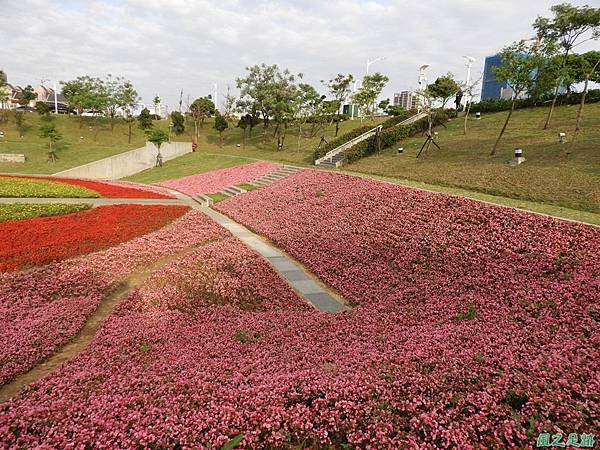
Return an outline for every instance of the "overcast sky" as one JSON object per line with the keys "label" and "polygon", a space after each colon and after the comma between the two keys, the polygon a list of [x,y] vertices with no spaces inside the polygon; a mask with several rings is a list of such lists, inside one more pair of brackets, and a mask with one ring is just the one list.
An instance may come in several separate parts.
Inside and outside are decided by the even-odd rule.
{"label": "overcast sky", "polygon": [[[461,55],[474,56],[473,76],[477,77],[483,70],[484,56],[498,52],[506,43],[533,36],[531,25],[537,15],[550,15],[549,7],[561,1],[527,0],[413,0],[365,1],[353,0],[289,1],[183,0],[0,0],[0,68],[6,72],[10,83],[38,85],[41,79],[66,80],[85,74],[102,77],[109,73],[130,79],[145,101],[150,103],[155,94],[159,94],[171,110],[176,107],[181,89],[193,99],[213,92],[213,84],[218,82],[220,102],[228,84],[235,90],[235,78],[244,74],[246,66],[264,62],[289,68],[292,72],[305,74],[305,80],[323,91],[320,81],[341,73],[365,74],[366,59],[387,58],[371,65],[371,72],[380,71],[391,78],[383,97],[390,97],[396,92],[417,87],[417,68],[422,64],[430,64],[428,79],[450,71],[463,80],[467,72]],[[571,1],[576,5],[593,4],[599,0]]]}

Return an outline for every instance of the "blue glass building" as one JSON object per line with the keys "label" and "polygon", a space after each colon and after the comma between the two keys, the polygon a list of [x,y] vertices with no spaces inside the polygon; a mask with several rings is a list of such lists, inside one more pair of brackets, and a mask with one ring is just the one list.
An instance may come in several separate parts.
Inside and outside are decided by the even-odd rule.
{"label": "blue glass building", "polygon": [[496,80],[495,75],[492,69],[495,67],[500,67],[502,63],[500,54],[490,56],[486,57],[482,85],[481,100],[495,99],[500,98],[503,90],[509,88],[506,82],[502,83]]}

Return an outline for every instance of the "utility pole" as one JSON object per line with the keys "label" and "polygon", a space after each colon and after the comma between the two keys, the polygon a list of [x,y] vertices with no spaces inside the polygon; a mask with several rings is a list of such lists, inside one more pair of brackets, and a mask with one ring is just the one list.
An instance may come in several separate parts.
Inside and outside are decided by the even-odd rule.
{"label": "utility pole", "polygon": [[218,111],[218,88],[217,83],[214,83],[214,99],[215,111]]}

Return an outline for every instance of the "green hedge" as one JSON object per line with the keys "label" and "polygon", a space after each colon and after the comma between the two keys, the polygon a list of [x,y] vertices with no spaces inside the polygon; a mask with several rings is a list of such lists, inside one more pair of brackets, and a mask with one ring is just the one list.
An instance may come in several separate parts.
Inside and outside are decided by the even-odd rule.
{"label": "green hedge", "polygon": [[[482,112],[496,112],[509,110],[511,107],[512,100],[500,99],[489,99],[472,104],[470,111],[471,113]],[[537,107],[546,107],[550,105],[552,101],[552,96],[547,96],[541,99],[518,99],[515,103],[515,109]],[[558,96],[557,105],[566,105],[579,104],[581,100],[581,93],[571,93],[570,95],[564,94]],[[595,103],[600,102],[600,89],[593,89],[588,91],[586,98],[586,103]]]}
{"label": "green hedge", "polygon": [[[323,156],[330,151],[347,142],[357,137],[374,128],[374,125],[366,125],[354,129],[338,137],[319,149],[315,149],[313,156],[313,161]],[[416,111],[403,111],[402,114],[397,115],[390,118],[381,123],[383,129],[391,128],[399,123],[416,114]]]}
{"label": "green hedge", "polygon": [[[428,126],[426,117],[410,125],[384,129],[380,134],[382,150],[391,147],[400,140],[426,130]],[[363,157],[376,153],[378,149],[375,135],[363,141],[345,151],[345,161],[351,163]]]}

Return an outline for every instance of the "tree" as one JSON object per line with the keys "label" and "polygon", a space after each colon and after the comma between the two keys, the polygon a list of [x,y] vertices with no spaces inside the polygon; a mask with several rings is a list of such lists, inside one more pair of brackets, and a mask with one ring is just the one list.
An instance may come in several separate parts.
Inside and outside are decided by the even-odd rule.
{"label": "tree", "polygon": [[228,123],[224,116],[222,115],[217,111],[216,110],[215,117],[214,128],[219,132],[220,140],[220,145],[222,148],[223,144],[223,133],[228,127]]}
{"label": "tree", "polygon": [[[103,81],[98,78],[94,78],[86,75],[78,77],[76,79],[68,81],[61,81],[63,95],[68,101],[70,106],[74,108],[79,116],[86,110],[101,111],[105,110],[107,99],[106,90]],[[80,127],[83,126],[83,120],[80,120]]]}
{"label": "tree", "polygon": [[394,116],[398,116],[404,113],[406,111],[405,110],[402,106],[398,105],[389,105],[386,109],[386,113],[389,115]]}
{"label": "tree", "polygon": [[132,103],[131,98],[135,98],[134,103],[137,101],[138,96],[130,81],[126,80],[122,77],[114,77],[109,73],[103,83],[103,93],[105,97],[104,102],[104,111],[106,116],[110,118],[111,130],[114,130],[114,120],[119,109],[123,109]]}
{"label": "tree", "polygon": [[15,111],[14,119],[15,121],[15,125],[19,134],[20,137],[22,137],[29,127],[26,122],[24,112],[20,111]]}
{"label": "tree", "polygon": [[571,147],[573,147],[576,140],[576,138],[581,126],[581,121],[587,93],[588,89],[588,85],[590,80],[598,81],[600,77],[600,52],[594,52],[595,54],[596,60],[593,66],[589,67],[589,69],[586,74],[584,82],[584,88],[581,97],[581,99],[577,114],[576,123],[572,138]]}
{"label": "tree", "polygon": [[157,147],[157,151],[156,166],[162,167],[162,155],[160,150],[163,143],[167,142],[169,139],[168,133],[161,129],[157,128],[150,128],[147,132],[147,140],[152,143]]}
{"label": "tree", "polygon": [[525,92],[532,82],[532,74],[535,69],[540,66],[547,57],[543,47],[537,44],[526,43],[525,41],[520,41],[512,44],[504,48],[501,53],[502,65],[493,69],[496,79],[501,83],[506,82],[513,91],[512,103],[504,124],[490,154],[495,155],[499,143],[507,127],[514,110],[516,100]]}
{"label": "tree", "polygon": [[44,123],[40,128],[40,133],[39,135],[41,138],[48,139],[49,143],[48,161],[55,162],[57,158],[54,145],[57,142],[62,139],[62,135],[58,131],[54,122]]}
{"label": "tree", "polygon": [[49,105],[45,102],[37,102],[35,108],[37,113],[41,116],[49,116],[51,111]]}
{"label": "tree", "polygon": [[562,57],[561,70],[558,78],[555,84],[554,96],[544,126],[545,130],[549,125],[563,79],[565,72],[564,70],[570,53],[574,47],[586,41],[600,38],[600,8],[594,8],[587,6],[577,7],[567,3],[551,6],[551,10],[554,15],[551,19],[538,16],[533,25],[538,35],[538,40],[545,40],[558,43],[562,51]]}
{"label": "tree", "polygon": [[223,115],[228,122],[234,118],[234,114],[236,107],[237,98],[230,93],[230,87],[228,84],[227,88],[227,92],[225,96],[224,107],[224,111]]}
{"label": "tree", "polygon": [[327,82],[321,81],[328,89],[330,94],[336,102],[337,106],[337,113],[338,119],[336,122],[335,136],[338,136],[340,119],[343,106],[351,92],[351,88],[354,78],[352,74],[344,75],[339,73],[335,78],[331,79]]}
{"label": "tree", "polygon": [[153,126],[152,118],[148,109],[149,108],[144,108],[140,113],[138,117],[138,123],[139,127],[143,130],[148,130],[152,128]]}
{"label": "tree", "polygon": [[9,96],[9,92],[7,88],[7,78],[6,73],[2,70],[0,70],[0,108],[4,109],[6,107],[6,103],[8,100]]}
{"label": "tree", "polygon": [[481,75],[477,78],[472,80],[471,79],[469,84],[463,83],[463,91],[466,98],[466,109],[464,118],[463,129],[463,134],[467,135],[467,124],[470,111],[472,104],[471,100],[474,92],[481,81],[483,74],[479,74]]}
{"label": "tree", "polygon": [[295,101],[293,105],[293,115],[298,127],[298,148],[300,148],[301,139],[303,135],[303,127],[310,118],[317,122],[319,116],[321,115],[323,103],[326,97],[319,94],[314,87],[306,83],[300,83],[298,86]]}
{"label": "tree", "polygon": [[154,112],[155,114],[160,116],[160,109],[159,107],[161,103],[161,100],[159,96],[157,95],[156,95],[153,100],[154,108],[155,108]]}
{"label": "tree", "polygon": [[36,99],[37,99],[38,94],[36,93],[31,85],[27,85],[27,86],[19,91],[17,95],[17,99],[19,104],[23,106],[28,104],[32,101]]}
{"label": "tree", "polygon": [[433,83],[427,86],[427,89],[432,97],[441,101],[441,108],[445,108],[446,104],[450,98],[454,97],[460,89],[458,83],[456,82],[452,73],[447,73],[446,75],[438,77]]}
{"label": "tree", "polygon": [[[287,123],[292,113],[291,103],[295,101],[296,94],[295,77],[287,68],[281,71],[276,64],[268,66],[264,64],[246,68],[247,72],[246,77],[236,79],[236,84],[240,91],[240,99],[237,105],[242,111],[253,116],[261,115],[263,122],[263,139],[266,140],[267,129],[272,118],[276,125],[274,133],[278,138],[277,148],[282,148],[283,142],[287,128]],[[302,78],[301,73],[297,77]]]}
{"label": "tree", "polygon": [[381,101],[380,101],[377,106],[378,108],[379,109],[385,113],[387,113],[387,109],[389,108],[390,104],[390,99],[385,99]]}
{"label": "tree", "polygon": [[124,81],[123,88],[120,92],[120,104],[123,111],[125,120],[128,125],[128,143],[131,144],[132,134],[132,127],[135,120],[133,116],[133,111],[136,104],[141,100],[137,92],[129,81]]}
{"label": "tree", "polygon": [[215,112],[215,108],[214,104],[211,99],[205,98],[197,98],[190,106],[190,113],[192,117],[194,122],[195,132],[195,142],[198,142],[199,136],[199,128],[202,128],[204,122],[206,118],[211,116]]}
{"label": "tree", "polygon": [[389,80],[389,78],[378,72],[372,75],[365,75],[361,88],[353,95],[353,102],[361,108],[361,124],[364,115],[370,115],[373,121],[375,110],[375,104],[378,97]]}
{"label": "tree", "polygon": [[173,129],[177,135],[184,133],[185,129],[185,118],[183,114],[177,111],[173,111],[170,115]]}

